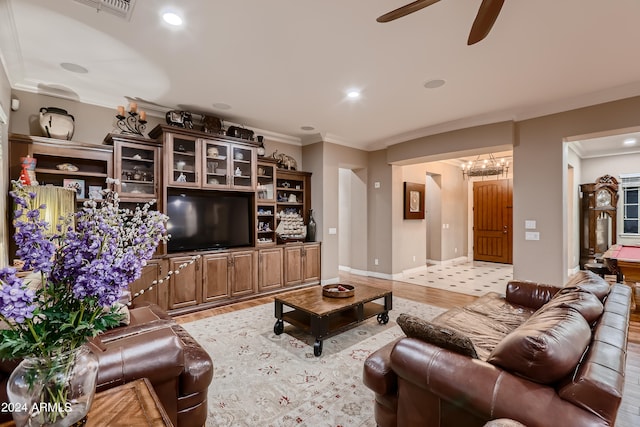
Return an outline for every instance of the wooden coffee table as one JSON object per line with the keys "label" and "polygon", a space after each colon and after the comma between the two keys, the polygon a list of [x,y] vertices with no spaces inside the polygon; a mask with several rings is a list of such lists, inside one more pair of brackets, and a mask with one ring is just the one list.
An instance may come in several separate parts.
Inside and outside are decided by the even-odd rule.
{"label": "wooden coffee table", "polygon": [[[324,297],[322,291],[322,286],[316,286],[309,288],[288,292],[275,297],[275,315],[277,319],[274,326],[274,333],[279,336],[284,330],[284,321],[310,334],[315,337],[314,350],[314,356],[321,356],[323,339],[340,333],[375,315],[380,324],[386,324],[389,320],[388,312],[392,309],[392,291],[364,285],[354,285],[355,291],[353,297],[341,298]],[[286,312],[284,306],[291,308]],[[384,300],[379,302],[375,300]]]}

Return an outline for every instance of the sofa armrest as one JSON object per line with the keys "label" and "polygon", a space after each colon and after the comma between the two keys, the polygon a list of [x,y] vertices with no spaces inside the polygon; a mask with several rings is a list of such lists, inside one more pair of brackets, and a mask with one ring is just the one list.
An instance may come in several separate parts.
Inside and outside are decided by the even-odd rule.
{"label": "sofa armrest", "polygon": [[128,336],[107,342],[91,341],[88,345],[97,356],[99,363],[98,380],[98,391],[122,384],[141,378],[148,378],[154,386],[177,378],[184,369],[184,352],[181,341],[170,327],[164,327]]}
{"label": "sofa armrest", "polygon": [[194,338],[183,328],[179,325],[174,325],[172,328],[175,334],[180,338],[184,351],[184,357],[185,367],[180,376],[180,395],[184,396],[199,392],[206,392],[213,378],[214,369],[212,360],[210,356]]}
{"label": "sofa armrest", "polygon": [[[395,346],[390,356],[391,366],[397,375],[399,392],[402,396],[403,382],[408,382],[434,395],[450,404],[458,407],[460,411],[466,411],[481,419],[511,418],[531,427],[558,425],[558,414],[562,414],[562,419],[571,420],[574,425],[587,426],[603,426],[608,425],[603,419],[560,398],[554,388],[529,381],[483,361],[467,357],[412,338],[403,338]],[[401,416],[403,407],[398,407],[398,425],[402,424]],[[430,415],[437,418],[438,414]]]}
{"label": "sofa armrest", "polygon": [[395,394],[397,389],[397,379],[396,375],[391,368],[390,357],[392,351],[396,344],[401,338],[400,338],[389,343],[372,353],[365,361],[363,369],[363,383],[377,394],[382,395]]}
{"label": "sofa armrest", "polygon": [[549,301],[562,288],[557,286],[538,283],[532,281],[512,280],[508,282],[505,294],[505,299],[510,303],[528,307],[536,310]]}

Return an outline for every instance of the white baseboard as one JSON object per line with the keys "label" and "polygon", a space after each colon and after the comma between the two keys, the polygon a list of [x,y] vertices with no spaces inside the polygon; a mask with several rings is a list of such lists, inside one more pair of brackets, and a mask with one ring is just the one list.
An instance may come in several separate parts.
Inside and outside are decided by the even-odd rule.
{"label": "white baseboard", "polygon": [[333,278],[321,280],[321,285],[334,284],[340,283],[339,282],[339,278],[337,277],[335,277]]}

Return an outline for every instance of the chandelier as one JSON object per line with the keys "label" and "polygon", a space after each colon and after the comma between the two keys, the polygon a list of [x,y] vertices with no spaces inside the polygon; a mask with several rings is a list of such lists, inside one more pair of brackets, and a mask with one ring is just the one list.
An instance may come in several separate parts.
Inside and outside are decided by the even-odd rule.
{"label": "chandelier", "polygon": [[509,168],[509,160],[505,158],[496,159],[493,154],[489,154],[488,158],[482,160],[480,155],[473,161],[469,161],[461,165],[463,178],[492,176],[507,176]]}

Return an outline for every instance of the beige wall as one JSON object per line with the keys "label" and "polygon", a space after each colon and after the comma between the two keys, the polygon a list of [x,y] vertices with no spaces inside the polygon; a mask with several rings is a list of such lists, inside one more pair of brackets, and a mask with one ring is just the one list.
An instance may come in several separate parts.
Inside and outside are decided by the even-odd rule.
{"label": "beige wall", "polygon": [[468,195],[470,182],[463,179],[461,171],[459,167],[443,162],[434,163],[428,164],[428,172],[437,172],[441,178],[441,222],[439,226],[441,237],[440,260],[449,260],[461,257],[467,256],[468,246],[467,242],[469,231],[469,213],[470,207]]}
{"label": "beige wall", "polygon": [[[0,231],[0,268],[8,264],[7,254],[8,250],[7,222],[8,218],[7,200],[6,196],[9,190],[9,185],[7,173],[8,169],[8,136],[9,123],[3,123],[0,119],[0,169],[2,172],[0,175],[0,188],[2,192],[2,197],[0,197],[0,211],[2,215]],[[11,94],[10,84],[7,77],[4,68],[0,66],[0,109],[9,122],[10,116]]]}
{"label": "beige wall", "polygon": [[[402,199],[403,165],[435,161],[448,158],[513,148],[514,156],[514,272],[515,278],[560,283],[566,279],[569,263],[567,241],[569,222],[567,215],[567,165],[570,158],[563,140],[575,136],[640,126],[640,96],[520,122],[504,122],[434,135],[394,145],[385,150],[366,152],[329,143],[320,143],[301,147],[266,140],[267,156],[277,149],[296,158],[300,169],[312,172],[312,205],[318,225],[318,240],[323,241],[322,280],[334,280],[337,276],[339,261],[339,236],[329,234],[329,228],[339,229],[339,168],[357,170],[358,179],[367,184],[366,199],[359,201],[368,207],[362,217],[367,231],[363,237],[352,232],[351,254],[360,253],[362,268],[374,275],[384,276],[398,272],[413,264],[413,257],[426,257],[426,246],[403,248],[413,224],[405,230],[402,219]],[[16,91],[15,96],[21,100],[20,111],[11,113],[9,128],[12,133],[40,134],[36,120],[40,107],[56,106],[67,110],[76,117],[76,134],[73,140],[100,143],[113,128],[113,109],[87,105],[76,102]],[[444,212],[457,196],[466,201],[464,189],[438,172],[442,191],[451,192],[451,198],[443,193],[442,221],[451,225],[468,221],[457,208]],[[465,227],[456,225],[452,235],[442,236],[442,260],[465,254],[464,237],[460,243],[458,234]],[[541,241],[525,241],[524,236],[524,219],[535,219],[541,236]],[[0,74],[0,102],[8,107],[10,90],[5,76]],[[163,121],[159,118],[151,118],[150,128]],[[582,175],[593,173],[586,165]],[[6,140],[2,152],[6,157]],[[380,183],[379,188],[374,188],[374,182]]]}
{"label": "beige wall", "polygon": [[[76,101],[64,99],[21,91],[13,91],[14,96],[20,100],[21,105],[18,111],[11,114],[10,132],[29,135],[42,135],[38,120],[40,107],[56,107],[64,109],[75,118],[75,129],[73,141],[101,144],[107,134],[115,130],[115,107],[109,108],[86,104]],[[296,160],[299,170],[304,170],[302,163],[302,151],[300,146],[279,142],[265,138],[265,156],[269,157],[275,152],[287,154]],[[150,132],[157,124],[166,124],[164,117],[158,117],[147,115],[148,123],[145,131]]]}
{"label": "beige wall", "polygon": [[428,136],[397,144],[388,147],[387,159],[389,163],[404,164],[443,160],[451,158],[453,153],[460,157],[474,155],[486,152],[485,147],[492,147],[494,151],[511,150],[514,138],[514,122],[501,122],[499,123],[491,124]]}
{"label": "beige wall", "polygon": [[[460,130],[421,138],[392,146],[388,148],[386,166],[390,163],[404,164],[427,160],[437,160],[477,153],[490,148],[494,151],[513,146],[514,160],[513,169],[514,191],[514,277],[551,283],[562,283],[567,279],[568,259],[567,179],[568,155],[564,140],[571,137],[634,127],[640,125],[640,96],[514,123],[506,122]],[[385,203],[377,199],[375,204],[370,203],[370,233],[369,238],[370,258],[376,252],[382,251],[386,240],[391,236],[392,248],[398,247],[395,231],[390,230],[381,237],[380,229],[393,228],[393,221],[371,210]],[[536,220],[540,241],[525,241],[524,224],[525,219]],[[383,177],[393,174],[392,170],[385,170],[379,155],[371,154],[370,168],[377,167],[376,175]],[[398,209],[402,202],[395,194],[385,195],[392,203],[391,209]],[[387,274],[395,271],[392,265],[381,264],[383,269],[375,270]]]}
{"label": "beige wall", "polygon": [[[566,212],[567,152],[563,140],[575,136],[627,128],[640,125],[640,96],[524,121],[517,123],[517,142],[514,147],[514,277],[518,279],[527,279],[553,283],[563,283],[567,277],[567,216]],[[524,237],[524,219],[535,219],[540,233],[540,241],[526,241]]]}
{"label": "beige wall", "polygon": [[[365,182],[367,181],[367,152],[326,142],[322,142],[303,147],[303,159],[305,166],[305,170],[312,172],[312,202],[315,207],[320,206],[321,214],[321,219],[318,223],[319,238],[322,242],[322,281],[337,281],[339,265],[339,202],[339,168],[357,170],[361,179]],[[352,238],[355,245],[361,245],[361,247],[353,246],[353,251],[360,250],[366,252],[367,244],[367,235],[358,236],[358,229],[351,229]],[[328,233],[331,228],[336,228],[336,234]],[[319,205],[315,202],[318,197],[322,198]],[[365,204],[361,199],[360,204]],[[360,219],[366,222],[366,218]],[[365,229],[366,225],[361,230]]]}
{"label": "beige wall", "polygon": [[393,191],[397,194],[398,202],[393,204],[394,208],[392,214],[392,226],[394,230],[393,244],[394,246],[392,272],[394,274],[424,266],[426,263],[426,246],[427,224],[426,219],[404,219],[404,182],[426,185],[426,168],[425,164],[418,164],[407,166],[397,167],[398,173],[393,176],[398,180],[394,182]]}
{"label": "beige wall", "polygon": [[[115,122],[116,106],[109,108],[86,104],[81,102],[21,91],[14,91],[14,96],[20,100],[20,109],[11,114],[10,132],[28,135],[43,135],[39,125],[39,111],[41,107],[56,107],[64,109],[70,114],[74,116],[75,122],[75,130],[72,140],[81,142],[101,144],[107,134],[115,130]],[[160,123],[165,123],[164,119],[148,116],[147,132]]]}
{"label": "beige wall", "polygon": [[[379,150],[368,153],[369,171],[368,198],[367,202],[368,232],[368,271],[373,275],[389,275],[392,271],[392,246],[394,231],[392,227],[392,210],[398,206],[392,206],[392,172],[394,168],[387,163],[387,150]],[[377,258],[378,264],[373,263]],[[375,188],[377,182],[379,187]]]}

